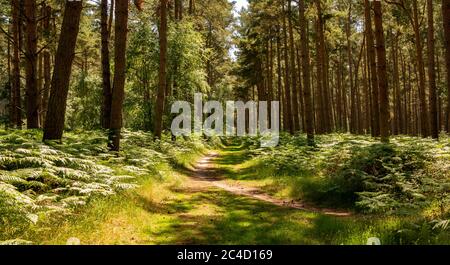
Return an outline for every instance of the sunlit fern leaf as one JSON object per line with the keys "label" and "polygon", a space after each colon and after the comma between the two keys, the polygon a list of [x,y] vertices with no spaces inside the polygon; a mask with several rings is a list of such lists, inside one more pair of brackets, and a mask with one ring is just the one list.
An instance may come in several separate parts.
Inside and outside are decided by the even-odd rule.
{"label": "sunlit fern leaf", "polygon": [[56,202],[58,200],[59,196],[54,194],[42,194],[38,196],[37,196],[35,200],[37,204],[38,203],[47,203]]}
{"label": "sunlit fern leaf", "polygon": [[114,184],[114,186],[116,189],[126,190],[130,189],[134,189],[134,188],[138,187],[138,185],[129,183],[118,183]]}
{"label": "sunlit fern leaf", "polygon": [[34,204],[34,200],[28,196],[25,195],[17,190],[14,186],[0,181],[0,191],[1,191],[5,194],[10,197],[12,201],[20,206],[32,207],[33,208],[37,206]]}
{"label": "sunlit fern leaf", "polygon": [[61,200],[61,201],[65,207],[72,206],[85,205],[86,201],[85,203],[86,198],[82,196],[71,196],[66,198]]}
{"label": "sunlit fern leaf", "polygon": [[435,220],[434,223],[435,223],[433,227],[433,229],[438,229],[445,230],[449,227],[450,223],[450,219],[448,220]]}
{"label": "sunlit fern leaf", "polygon": [[16,176],[6,175],[0,175],[0,181],[4,182],[5,183],[13,184],[26,183],[26,181],[25,180],[21,178]]}
{"label": "sunlit fern leaf", "polygon": [[31,241],[29,241],[21,239],[11,239],[13,240],[0,241],[0,245],[33,245],[33,242]]}

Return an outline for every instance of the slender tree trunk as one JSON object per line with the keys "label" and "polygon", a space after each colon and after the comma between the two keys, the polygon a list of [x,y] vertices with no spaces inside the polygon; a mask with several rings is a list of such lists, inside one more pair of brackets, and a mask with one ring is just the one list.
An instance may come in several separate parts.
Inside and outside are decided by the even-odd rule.
{"label": "slender tree trunk", "polygon": [[394,46],[392,51],[393,61],[393,71],[394,93],[394,99],[395,97],[394,106],[394,129],[395,127],[394,134],[397,134],[396,135],[400,134],[402,130],[401,125],[402,127],[402,111],[401,106],[400,83],[400,77],[398,61],[398,53],[399,49],[398,42],[398,35],[394,35],[393,38]]}
{"label": "slender tree trunk", "polygon": [[447,71],[446,77],[447,85],[447,115],[445,124],[447,132],[450,133],[450,0],[442,0],[442,4],[443,24],[445,41],[444,46],[446,50],[445,53],[445,63]]}
{"label": "slender tree trunk", "polygon": [[194,15],[195,9],[195,0],[189,0],[189,15]]}
{"label": "slender tree trunk", "polygon": [[[7,130],[10,126],[13,127],[13,115],[12,117],[15,107],[13,102],[12,91],[12,71],[11,73],[12,65],[11,60],[12,56],[11,49],[11,40],[7,39],[7,75],[8,79],[5,85],[5,91],[7,94],[8,106],[9,108],[8,119],[5,123],[5,127]],[[12,29],[12,25],[10,25],[8,29],[8,33],[10,36]]]}
{"label": "slender tree trunk", "polygon": [[376,137],[380,135],[379,120],[379,115],[380,111],[378,101],[379,95],[377,69],[376,59],[372,25],[371,9],[370,4],[370,0],[365,0],[365,24],[367,47],[367,54],[369,62],[369,72],[371,87],[371,96],[372,100],[371,104],[372,108],[371,114],[372,112],[372,136]]}
{"label": "slender tree trunk", "polygon": [[[42,104],[41,108],[42,112],[41,119],[42,127],[45,127],[46,117],[48,109],[48,104],[50,92],[51,84],[51,71],[50,52],[47,47],[43,52],[43,79],[44,77],[42,96]],[[46,40],[50,40],[50,33],[51,29],[50,25],[51,15],[51,10],[52,10],[50,6],[44,6],[43,32]]]}
{"label": "slender tree trunk", "polygon": [[287,110],[285,119],[286,119],[287,130],[292,134],[294,133],[295,128],[294,128],[292,112],[291,88],[290,71],[290,66],[288,52],[289,51],[288,40],[286,15],[287,16],[285,8],[285,0],[281,0],[283,16],[283,30],[284,50],[285,74],[284,79],[285,87],[284,85],[285,98],[286,108]]}
{"label": "slender tree trunk", "polygon": [[305,17],[305,0],[299,0],[299,16],[300,28],[301,42],[300,46],[301,48],[302,66],[303,88],[303,98],[305,106],[305,120],[307,137],[309,145],[314,145],[314,124],[313,107],[311,95],[310,61],[309,50],[308,27],[308,23]]}
{"label": "slender tree trunk", "polygon": [[160,50],[159,73],[159,84],[158,88],[156,105],[155,116],[155,131],[154,133],[156,138],[161,138],[162,133],[163,119],[163,114],[165,102],[165,92],[167,81],[167,71],[166,67],[167,63],[167,0],[160,0],[160,16],[159,39]]}
{"label": "slender tree trunk", "polygon": [[49,101],[48,110],[46,117],[47,121],[44,128],[44,140],[60,140],[62,137],[64,127],[66,106],[73,60],[75,56],[75,47],[78,34],[82,8],[82,1],[66,1],[63,20],[61,29],[61,33],[55,58],[55,63],[51,85],[51,89]]}
{"label": "slender tree trunk", "polygon": [[336,74],[337,104],[336,108],[337,116],[337,128],[340,133],[344,130],[343,127],[344,122],[343,121],[344,117],[343,112],[343,104],[342,77],[341,79],[342,73],[341,75],[342,67],[342,51],[340,48],[339,53],[338,63],[336,67]]}
{"label": "slender tree trunk", "polygon": [[[101,50],[102,72],[102,85],[103,91],[102,114],[102,119],[101,123],[103,129],[109,129],[111,122],[111,103],[112,98],[111,77],[110,63],[109,46],[109,39],[110,33],[108,29],[108,0],[101,0],[100,9],[101,7]],[[109,15],[112,16],[112,13]]]}
{"label": "slender tree trunk", "polygon": [[300,117],[301,119],[300,123],[302,131],[305,131],[306,126],[305,121],[305,114],[304,101],[303,92],[302,77],[301,68],[302,68],[301,55],[300,48],[297,44],[296,53],[296,57],[298,69],[297,68],[298,78],[298,96],[299,94],[298,100],[299,105],[300,109],[299,108],[300,113]]}
{"label": "slender tree trunk", "polygon": [[297,78],[295,48],[292,18],[293,14],[292,9],[291,0],[288,0],[288,20],[289,40],[290,64],[291,68],[292,92],[292,111],[293,121],[292,119],[293,124],[292,128],[294,132],[300,131],[299,108]]}
{"label": "slender tree trunk", "polygon": [[428,43],[428,71],[429,85],[430,109],[431,131],[431,135],[433,139],[438,139],[439,133],[437,105],[436,77],[435,66],[435,48],[434,25],[434,15],[433,0],[427,0],[428,25],[428,35],[427,39]]}
{"label": "slender tree trunk", "polygon": [[382,10],[381,1],[374,1],[374,9],[375,17],[374,15],[375,25],[376,47],[378,63],[379,91],[380,120],[380,134],[382,142],[389,142],[389,102],[388,83],[386,63],[386,52],[384,34],[383,25]]}
{"label": "slender tree trunk", "polygon": [[114,68],[114,76],[112,93],[111,113],[109,135],[109,147],[111,151],[120,151],[120,141],[122,125],[122,115],[124,96],[125,92],[124,90],[126,78],[125,74],[126,70],[126,52],[127,44],[128,22],[128,15],[129,1],[117,1],[115,9],[115,35]]}
{"label": "slender tree trunk", "polygon": [[[276,39],[276,43],[277,63],[277,98],[280,103],[282,106],[283,110],[282,111],[284,116],[286,113],[286,106],[285,104],[281,104],[282,100],[283,89],[282,86],[282,73],[281,54],[281,45],[280,36],[278,35]],[[283,118],[283,129],[286,129],[287,127],[286,123],[286,119]]]}
{"label": "slender tree trunk", "polygon": [[356,94],[353,77],[353,50],[350,37],[351,37],[351,3],[348,11],[346,27],[347,50],[347,55],[349,71],[350,97],[351,98],[350,105],[350,129],[351,133],[356,133],[357,129],[357,113]]}
{"label": "slender tree trunk", "polygon": [[417,4],[417,0],[412,0],[413,8],[413,26],[415,39],[416,55],[416,59],[418,64],[419,84],[419,97],[420,103],[421,125],[421,132],[423,137],[429,136],[428,113],[426,101],[425,83],[425,69],[423,56],[423,52],[422,39],[420,34],[419,17]]}
{"label": "slender tree trunk", "polygon": [[25,26],[26,34],[26,40],[25,53],[26,61],[25,65],[26,79],[26,99],[27,127],[28,129],[39,128],[39,105],[38,101],[39,93],[37,85],[37,31],[36,4],[36,0],[24,0],[24,8],[26,20]]}
{"label": "slender tree trunk", "polygon": [[12,60],[12,80],[11,84],[12,88],[11,99],[11,108],[12,112],[11,114],[12,122],[16,128],[21,129],[22,127],[21,99],[20,82],[20,38],[21,24],[19,14],[19,0],[11,0],[12,34],[13,47]]}
{"label": "slender tree trunk", "polygon": [[316,71],[316,85],[315,96],[316,118],[316,132],[319,134],[323,134],[325,131],[325,120],[324,107],[325,105],[323,91],[323,82],[324,82],[322,74],[323,74],[323,53],[322,53],[320,37],[319,36],[321,31],[320,26],[319,18],[317,18],[315,22],[315,28],[316,32],[315,41],[315,45],[316,53],[315,51]]}

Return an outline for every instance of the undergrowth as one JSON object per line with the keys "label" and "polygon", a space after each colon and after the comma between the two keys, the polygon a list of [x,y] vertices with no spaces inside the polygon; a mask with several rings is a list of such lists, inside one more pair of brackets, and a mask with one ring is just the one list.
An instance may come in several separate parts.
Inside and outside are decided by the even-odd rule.
{"label": "undergrowth", "polygon": [[287,189],[289,198],[301,200],[325,207],[346,208],[366,215],[383,216],[396,216],[405,219],[402,223],[389,233],[389,241],[401,244],[407,244],[441,242],[439,238],[443,237],[450,243],[450,224],[450,138],[443,135],[439,141],[403,136],[392,137],[390,144],[382,144],[368,136],[358,136],[345,134],[317,135],[315,147],[308,146],[304,135],[296,136],[282,135],[278,147],[267,149],[260,148],[257,139],[247,139],[242,143],[251,159],[249,164],[252,168],[251,175],[256,179],[271,180],[265,189],[282,191]]}
{"label": "undergrowth", "polygon": [[181,138],[174,142],[167,138],[160,140],[154,141],[152,135],[142,132],[133,132],[127,131],[123,133],[122,150],[120,154],[108,152],[106,146],[107,140],[104,133],[100,131],[84,132],[68,132],[61,143],[55,142],[42,143],[41,131],[35,131],[0,131],[0,240],[14,240],[43,223],[49,223],[68,218],[79,208],[84,206],[92,200],[96,198],[114,195],[138,187],[143,180],[163,181],[165,176],[164,172],[175,166],[182,166],[189,167],[192,162],[192,156],[203,152],[208,144],[205,140],[194,138],[185,139]]}

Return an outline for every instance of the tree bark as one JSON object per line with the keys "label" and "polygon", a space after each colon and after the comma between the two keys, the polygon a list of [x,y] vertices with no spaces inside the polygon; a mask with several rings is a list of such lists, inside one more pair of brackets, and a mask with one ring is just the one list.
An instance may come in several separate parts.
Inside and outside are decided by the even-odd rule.
{"label": "tree bark", "polygon": [[63,20],[61,29],[61,33],[55,58],[55,62],[52,80],[51,83],[51,89],[48,108],[44,130],[44,140],[60,140],[62,137],[64,127],[66,106],[73,60],[75,56],[75,52],[76,42],[78,34],[82,8],[82,1],[66,1]]}
{"label": "tree bark", "polygon": [[371,92],[372,120],[371,132],[373,137],[377,137],[380,133],[379,122],[379,111],[380,113],[378,102],[379,95],[378,90],[378,83],[377,68],[375,50],[373,34],[372,23],[371,11],[370,0],[365,0],[365,24],[367,48],[367,54],[369,62],[369,72],[371,88]]}
{"label": "tree bark", "polygon": [[[41,119],[42,127],[45,127],[46,118],[51,85],[51,69],[50,52],[47,47],[43,52],[43,72],[44,78],[42,96],[41,110],[42,112]],[[51,15],[51,10],[52,10],[50,6],[44,5],[44,11],[43,32],[46,39],[49,40],[50,38],[50,33],[51,29],[50,25]]]}
{"label": "tree bark", "polygon": [[412,0],[413,8],[413,25],[415,40],[416,56],[419,78],[419,92],[421,124],[421,133],[423,137],[428,137],[429,135],[428,117],[428,113],[426,101],[425,82],[425,69],[423,55],[423,50],[422,39],[420,34],[419,21],[419,17],[417,4],[417,0]]}
{"label": "tree bark", "polygon": [[37,85],[37,29],[36,6],[36,0],[24,0],[25,21],[26,41],[25,52],[26,64],[25,62],[26,82],[26,104],[27,128],[30,129],[39,128],[39,103],[38,101],[39,93]]}
{"label": "tree bark", "polygon": [[298,91],[297,80],[296,59],[295,52],[295,48],[292,18],[293,14],[292,9],[291,0],[288,0],[288,20],[289,40],[290,64],[291,68],[292,100],[292,117],[293,115],[292,123],[293,121],[292,128],[294,132],[300,131],[299,108]]}
{"label": "tree bark", "polygon": [[356,90],[354,85],[353,68],[353,50],[350,38],[351,36],[351,3],[348,11],[346,27],[347,50],[347,55],[349,71],[350,95],[351,99],[350,106],[350,129],[351,133],[356,133],[357,131],[357,122],[358,118],[357,117]]}
{"label": "tree bark", "polygon": [[122,117],[123,105],[125,90],[124,92],[126,78],[125,74],[126,70],[126,51],[127,45],[128,23],[128,15],[129,1],[120,1],[116,1],[115,14],[115,43],[114,62],[114,76],[112,93],[111,113],[109,135],[109,149],[112,151],[120,151],[120,141],[122,125]]}
{"label": "tree bark", "polygon": [[389,142],[389,135],[390,137],[389,128],[389,103],[388,82],[386,64],[386,52],[384,34],[383,25],[382,10],[381,1],[374,1],[374,13],[376,44],[377,57],[378,61],[378,65],[377,71],[379,79],[379,95],[380,117],[380,131],[381,141],[386,143]]}
{"label": "tree bark", "polygon": [[289,51],[288,42],[287,26],[285,4],[285,0],[281,0],[282,7],[283,25],[284,56],[285,68],[284,67],[285,72],[284,81],[285,85],[284,90],[285,94],[286,112],[284,119],[286,119],[287,130],[293,135],[295,129],[293,124],[292,107],[291,93],[290,66],[288,51]]}
{"label": "tree bark", "polygon": [[160,50],[159,65],[159,83],[157,95],[155,114],[155,131],[154,133],[156,138],[161,138],[163,126],[163,116],[165,101],[165,93],[167,82],[167,19],[167,0],[160,0],[160,16],[159,39]]}
{"label": "tree bark", "polygon": [[[101,0],[100,9],[101,7],[101,50],[102,72],[102,89],[103,93],[102,112],[102,119],[101,123],[103,129],[109,129],[111,124],[111,103],[112,98],[111,77],[110,63],[109,46],[109,39],[110,33],[108,29],[108,0]],[[112,13],[109,15],[112,16]]]}
{"label": "tree bark", "polygon": [[445,63],[447,70],[446,78],[447,80],[447,111],[446,124],[445,122],[447,132],[450,133],[450,0],[442,0],[442,4],[443,24],[445,40],[445,44],[444,46],[446,50],[445,53]]}
{"label": "tree bark", "polygon": [[428,52],[428,72],[429,84],[430,110],[431,132],[431,138],[438,139],[439,135],[439,131],[437,105],[436,76],[435,67],[435,48],[434,25],[434,10],[432,0],[427,0],[428,26],[427,36]]}
{"label": "tree bark", "polygon": [[312,100],[311,93],[310,61],[309,50],[308,27],[308,23],[305,17],[305,0],[299,0],[299,16],[300,28],[301,42],[300,46],[301,48],[302,66],[303,88],[303,97],[305,108],[305,120],[307,137],[309,145],[314,145],[314,121]]}
{"label": "tree bark", "polygon": [[11,116],[12,122],[16,128],[21,129],[22,127],[22,119],[20,95],[21,94],[20,87],[20,36],[21,26],[19,14],[19,0],[11,0],[12,33],[13,49],[11,64],[12,62],[11,93]]}

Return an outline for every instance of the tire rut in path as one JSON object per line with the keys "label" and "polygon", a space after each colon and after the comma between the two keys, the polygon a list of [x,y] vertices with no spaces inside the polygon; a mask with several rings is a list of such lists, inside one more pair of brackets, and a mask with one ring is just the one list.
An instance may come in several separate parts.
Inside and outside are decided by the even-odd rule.
{"label": "tire rut in path", "polygon": [[350,212],[333,209],[314,207],[298,201],[288,201],[276,198],[265,193],[261,190],[257,188],[249,187],[237,184],[232,185],[224,181],[225,179],[218,169],[214,164],[213,160],[217,158],[220,154],[213,152],[205,156],[197,162],[192,175],[190,177],[195,180],[205,182],[215,187],[219,188],[236,195],[248,197],[282,207],[286,207],[305,211],[319,213],[332,216],[345,217],[353,214]]}

